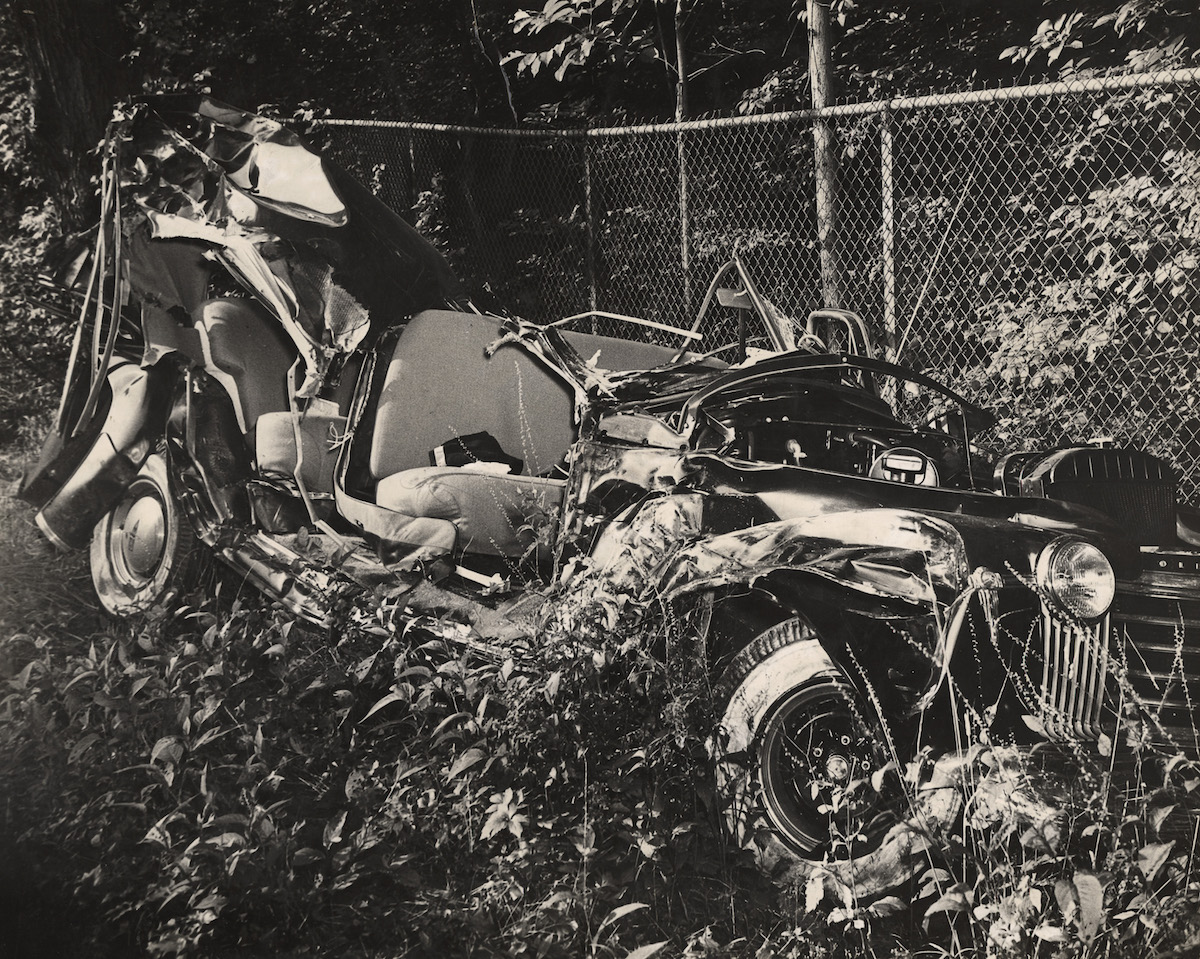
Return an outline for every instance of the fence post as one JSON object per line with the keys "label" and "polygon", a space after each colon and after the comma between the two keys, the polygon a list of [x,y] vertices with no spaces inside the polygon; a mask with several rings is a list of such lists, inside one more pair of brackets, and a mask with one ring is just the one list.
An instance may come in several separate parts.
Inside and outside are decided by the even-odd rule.
{"label": "fence post", "polygon": [[414,212],[417,196],[414,140],[414,131],[409,127],[406,131],[406,163],[406,199],[410,219],[415,219]]}
{"label": "fence post", "polygon": [[893,145],[892,117],[890,109],[885,108],[880,115],[881,179],[881,223],[884,325],[887,345],[887,355],[894,361],[898,361],[896,334],[896,298]]}
{"label": "fence post", "polygon": [[692,305],[690,241],[690,217],[688,187],[688,171],[684,132],[680,130],[676,132],[677,142],[677,152],[679,172],[679,193],[678,197],[680,225],[680,244],[681,266],[683,278],[684,315],[685,322],[692,320]]}
{"label": "fence post", "polygon": [[[835,308],[840,307],[840,263],[836,248],[837,174],[836,142],[832,121],[821,113],[813,121],[817,217],[824,307]],[[829,0],[807,0],[809,51],[809,72],[814,110],[823,111],[832,105],[832,74],[829,35]]]}
{"label": "fence post", "polygon": [[[679,174],[679,202],[681,245],[681,264],[683,275],[684,323],[690,322],[692,313],[691,267],[690,246],[690,215],[688,195],[688,171],[684,130],[677,130],[677,150]],[[675,119],[678,124],[686,119],[688,111],[688,68],[685,39],[685,0],[676,0],[674,15],[676,92]]]}
{"label": "fence post", "polygon": [[[585,135],[582,139],[584,174],[586,230],[586,265],[589,293],[589,309],[593,311],[597,310],[596,254],[596,238],[591,153],[591,138]],[[596,332],[596,317],[592,316],[593,333]]]}

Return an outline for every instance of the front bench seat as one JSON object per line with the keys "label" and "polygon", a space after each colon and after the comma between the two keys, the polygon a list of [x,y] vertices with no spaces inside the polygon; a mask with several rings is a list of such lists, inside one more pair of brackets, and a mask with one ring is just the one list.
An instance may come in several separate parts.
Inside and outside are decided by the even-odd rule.
{"label": "front bench seat", "polygon": [[548,527],[560,511],[565,489],[565,479],[490,474],[461,467],[435,467],[409,469],[380,480],[377,487],[377,503],[388,509],[413,516],[449,520],[456,528],[456,547],[463,552],[520,559],[535,544],[539,531]]}
{"label": "front bench seat", "polygon": [[[376,504],[396,514],[448,522],[455,530],[455,551],[510,558],[521,558],[535,541],[534,528],[559,511],[565,491],[565,480],[529,475],[551,470],[562,461],[575,435],[573,393],[561,379],[519,346],[505,345],[489,358],[484,351],[502,335],[500,318],[433,310],[415,315],[400,336],[386,370],[378,404],[369,460],[370,473],[376,481]],[[478,472],[471,468],[430,466],[430,451],[450,439],[483,431],[490,433],[504,451],[525,461],[525,475]],[[431,533],[436,527],[420,527]]]}
{"label": "front bench seat", "polygon": [[[537,532],[561,511],[567,481],[538,475],[561,465],[576,433],[573,390],[555,373],[518,345],[506,344],[489,358],[484,351],[500,337],[502,320],[496,317],[431,310],[417,314],[403,331],[393,351],[381,389],[369,459],[370,473],[376,481],[376,507],[383,507],[382,516],[366,518],[366,510],[356,510],[360,525],[382,538],[396,540],[427,556],[444,542],[446,523],[455,531],[454,551],[514,559],[524,556],[535,541]],[[491,433],[504,451],[525,461],[525,475],[478,472],[471,468],[430,466],[430,451],[449,440],[481,431]],[[609,369],[650,368],[667,362],[675,352],[671,348],[588,334],[567,333],[583,357],[597,356],[597,366]],[[402,525],[405,518],[423,519],[424,525]]]}

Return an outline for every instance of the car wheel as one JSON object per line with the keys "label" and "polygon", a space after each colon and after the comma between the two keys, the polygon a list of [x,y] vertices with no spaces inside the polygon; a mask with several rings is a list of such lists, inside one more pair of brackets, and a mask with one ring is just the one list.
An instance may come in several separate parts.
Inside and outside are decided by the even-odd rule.
{"label": "car wheel", "polygon": [[908,801],[896,775],[875,778],[885,784],[878,792],[870,780],[892,759],[884,736],[849,681],[825,651],[810,624],[794,617],[767,629],[735,657],[720,685],[727,698],[715,741],[716,783],[729,835],[740,848],[752,851],[761,866],[780,882],[806,885],[815,877],[837,898],[873,899],[904,884],[922,870],[930,839],[958,816],[962,798],[955,788],[922,790]]}
{"label": "car wheel", "polygon": [[94,527],[90,550],[90,563],[94,587],[102,607],[113,616],[126,618],[141,614],[176,595],[193,582],[199,566],[199,557],[192,528],[169,487],[165,459],[157,453],[150,456],[118,504]]}

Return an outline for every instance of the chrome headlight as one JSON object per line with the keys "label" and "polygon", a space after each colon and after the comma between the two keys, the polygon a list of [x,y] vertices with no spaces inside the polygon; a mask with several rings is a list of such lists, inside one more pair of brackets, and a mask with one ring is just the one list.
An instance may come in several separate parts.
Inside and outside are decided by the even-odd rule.
{"label": "chrome headlight", "polygon": [[1070,615],[1082,619],[1094,619],[1103,615],[1111,604],[1115,595],[1115,576],[1109,561],[1097,547],[1080,540],[1064,537],[1052,542],[1041,551],[1036,564],[1036,578],[1038,586],[1048,600]]}

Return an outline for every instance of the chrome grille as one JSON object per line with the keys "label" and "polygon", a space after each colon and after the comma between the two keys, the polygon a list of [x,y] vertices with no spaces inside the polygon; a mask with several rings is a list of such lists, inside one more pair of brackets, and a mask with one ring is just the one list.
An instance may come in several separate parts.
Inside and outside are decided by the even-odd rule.
{"label": "chrome grille", "polygon": [[1047,485],[1047,495],[1059,499],[1093,508],[1116,520],[1136,542],[1150,544],[1171,543],[1175,537],[1175,508],[1176,492],[1174,484],[1168,481],[1110,481],[1073,479],[1058,481]]}
{"label": "chrome grille", "polygon": [[1119,593],[1112,618],[1118,631],[1116,649],[1126,681],[1125,696],[1134,700],[1146,723],[1145,736],[1149,741],[1165,747],[1181,748],[1193,755],[1200,754],[1200,734],[1197,730],[1197,709],[1200,693],[1200,600],[1196,599],[1192,577],[1186,577],[1188,589],[1180,593],[1165,582],[1139,592]]}
{"label": "chrome grille", "polygon": [[1108,615],[1093,624],[1074,623],[1058,619],[1043,602],[1041,614],[1041,629],[1043,645],[1043,668],[1040,692],[1043,726],[1049,738],[1056,741],[1084,738],[1096,738],[1101,734],[1100,718],[1109,659],[1108,646],[1110,629]]}

